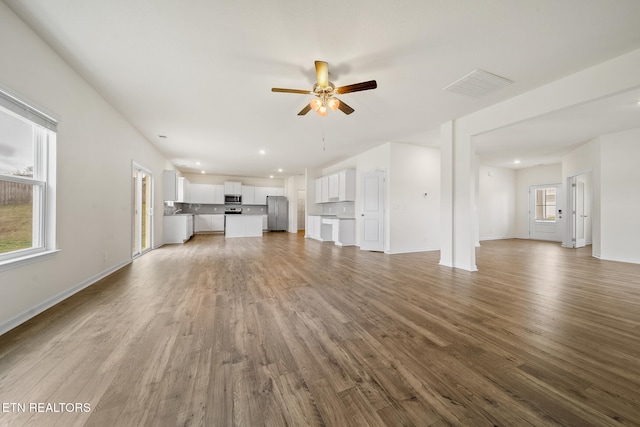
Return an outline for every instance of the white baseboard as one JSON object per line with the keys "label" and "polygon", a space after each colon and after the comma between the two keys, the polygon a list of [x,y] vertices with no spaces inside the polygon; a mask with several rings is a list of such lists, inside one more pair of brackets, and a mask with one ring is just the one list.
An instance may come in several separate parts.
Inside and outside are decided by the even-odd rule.
{"label": "white baseboard", "polygon": [[0,324],[0,335],[5,333],[34,317],[80,291],[86,288],[107,276],[124,267],[133,261],[129,259],[102,272],[80,283],[73,287],[68,289],[25,311]]}

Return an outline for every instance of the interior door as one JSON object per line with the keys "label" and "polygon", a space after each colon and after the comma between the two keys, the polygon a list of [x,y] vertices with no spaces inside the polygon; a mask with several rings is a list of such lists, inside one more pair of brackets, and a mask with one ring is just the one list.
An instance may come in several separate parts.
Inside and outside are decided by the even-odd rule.
{"label": "interior door", "polygon": [[132,212],[133,229],[132,244],[132,255],[134,258],[151,249],[153,240],[153,202],[152,198],[153,180],[152,173],[135,164],[132,169],[132,191],[132,203],[133,207]]}
{"label": "interior door", "polygon": [[578,248],[586,246],[586,230],[585,189],[585,184],[582,180],[577,180],[572,184],[573,190],[573,201],[574,231],[574,247]]}
{"label": "interior door", "polygon": [[363,201],[361,217],[361,236],[360,249],[372,251],[384,251],[384,195],[385,175],[385,171],[377,171],[369,173],[365,173],[362,177]]}

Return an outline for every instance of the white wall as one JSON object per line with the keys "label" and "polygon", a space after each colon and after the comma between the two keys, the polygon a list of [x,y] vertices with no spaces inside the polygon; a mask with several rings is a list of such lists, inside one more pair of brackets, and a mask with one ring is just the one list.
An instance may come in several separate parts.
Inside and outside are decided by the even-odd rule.
{"label": "white wall", "polygon": [[640,128],[632,130],[606,135],[600,137],[601,149],[601,177],[600,188],[601,196],[600,200],[601,206],[601,258],[611,260],[640,263],[640,169],[637,164],[640,157]]}
{"label": "white wall", "polygon": [[[515,237],[523,239],[529,239],[529,190],[531,186],[551,184],[563,184],[562,171],[562,163],[557,164],[536,166],[517,170],[516,175],[516,193],[515,216]],[[564,205],[563,201],[558,201],[559,205]]]}
{"label": "white wall", "polygon": [[390,253],[412,252],[438,250],[440,245],[440,151],[436,149],[402,143],[392,143],[390,147],[390,166],[388,175],[389,189]]}
{"label": "white wall", "polygon": [[155,244],[162,242],[162,170],[174,167],[118,113],[59,57],[4,4],[0,2],[0,84],[36,103],[60,118],[57,139],[57,246],[61,251],[45,260],[0,272],[0,334],[47,308],[112,271],[131,261],[132,187],[131,183],[132,161],[152,171],[154,176]]}
{"label": "white wall", "polygon": [[479,187],[479,195],[477,201],[477,205],[479,224],[479,241],[485,240],[504,239],[516,237],[516,202],[517,198],[516,179],[517,172],[511,169],[492,167],[480,165],[478,177]]}

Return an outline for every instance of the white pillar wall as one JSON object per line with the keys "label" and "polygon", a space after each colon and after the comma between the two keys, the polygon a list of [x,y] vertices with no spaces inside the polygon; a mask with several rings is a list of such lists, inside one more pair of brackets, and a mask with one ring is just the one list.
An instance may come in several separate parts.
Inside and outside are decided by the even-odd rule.
{"label": "white pillar wall", "polygon": [[477,218],[476,205],[475,200],[476,196],[477,166],[475,152],[470,135],[461,131],[455,121],[448,121],[441,126],[441,222],[442,229],[441,238],[441,255],[440,264],[470,271],[477,271],[475,253]]}

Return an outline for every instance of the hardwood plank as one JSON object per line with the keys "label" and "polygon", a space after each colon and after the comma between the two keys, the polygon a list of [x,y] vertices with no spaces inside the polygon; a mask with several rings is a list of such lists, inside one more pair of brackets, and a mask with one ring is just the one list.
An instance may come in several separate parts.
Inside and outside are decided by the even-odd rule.
{"label": "hardwood plank", "polygon": [[184,245],[169,245],[142,256],[126,267],[0,337],[0,402],[89,402],[89,413],[0,413],[0,425],[58,425],[62,426],[145,425],[299,425],[322,426],[367,425],[437,426],[454,425],[561,425],[600,426],[637,425],[640,415],[640,266],[592,259],[588,249],[565,249],[554,243],[516,240],[484,242],[477,252],[478,272],[472,273],[438,266],[438,252],[392,255],[360,251],[354,247],[341,248],[287,233],[267,233],[263,238],[227,239],[217,234],[199,235]]}

